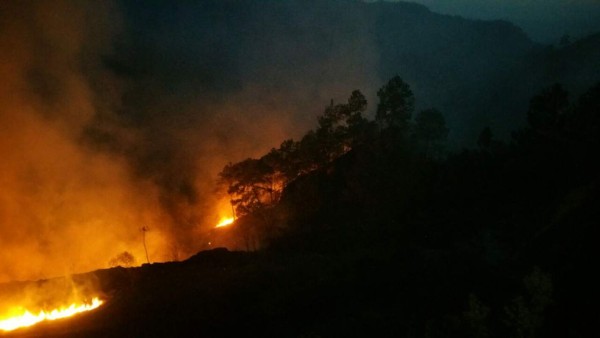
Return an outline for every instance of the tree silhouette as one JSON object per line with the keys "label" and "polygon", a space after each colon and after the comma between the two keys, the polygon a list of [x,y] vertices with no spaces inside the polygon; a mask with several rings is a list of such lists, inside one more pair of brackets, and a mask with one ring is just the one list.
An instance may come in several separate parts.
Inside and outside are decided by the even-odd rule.
{"label": "tree silhouette", "polygon": [[115,267],[119,266],[126,267],[130,267],[135,266],[136,262],[136,260],[134,256],[130,253],[128,251],[124,251],[113,258],[108,263],[110,267]]}
{"label": "tree silhouette", "polygon": [[568,128],[573,137],[579,138],[589,145],[593,145],[598,146],[600,143],[600,84],[599,82],[579,97],[572,114],[568,121]]}
{"label": "tree silhouette", "polygon": [[560,38],[559,42],[559,46],[562,47],[568,46],[568,45],[572,43],[571,38],[569,34],[566,33]]}
{"label": "tree silhouette", "polygon": [[493,139],[493,134],[490,128],[491,127],[485,127],[481,132],[478,138],[477,145],[482,149],[488,149],[491,147]]}
{"label": "tree silhouette", "polygon": [[376,93],[380,100],[377,107],[376,116],[376,120],[382,127],[388,127],[397,128],[401,130],[406,130],[410,119],[414,110],[415,99],[412,91],[407,83],[402,80],[399,76],[395,76],[384,86]]}
{"label": "tree silhouette", "polygon": [[297,177],[302,168],[299,160],[298,147],[298,143],[291,139],[288,139],[281,143],[280,147],[277,149],[273,148],[270,152],[262,157],[261,160],[272,169],[273,172],[272,183],[284,186],[290,181]]}
{"label": "tree silhouette", "polygon": [[367,101],[363,94],[359,91],[355,89],[348,100],[347,109],[347,115],[346,122],[347,126],[346,145],[351,148],[361,144],[367,143],[373,137],[376,126],[362,115],[367,110]]}
{"label": "tree silhouette", "polygon": [[506,324],[514,330],[513,335],[520,338],[533,338],[537,336],[539,331],[543,324],[545,318],[544,314],[548,306],[553,303],[553,285],[551,277],[547,274],[541,271],[538,267],[534,267],[533,271],[523,279],[526,291],[526,295],[516,297],[509,305],[505,307],[505,313],[507,317]]}
{"label": "tree silhouette", "polygon": [[442,150],[443,143],[446,139],[449,131],[446,126],[445,117],[435,108],[421,111],[415,118],[414,134],[417,144],[426,156],[433,155],[438,155]]}
{"label": "tree silhouette", "polygon": [[359,90],[356,90],[352,92],[350,98],[349,96],[347,107],[348,107],[349,117],[355,115],[359,115],[365,111],[367,107],[367,101],[365,97]]}
{"label": "tree silhouette", "polygon": [[336,104],[332,102],[318,119],[318,129],[307,132],[298,143],[291,139],[283,141],[278,149],[273,148],[270,152],[258,159],[249,158],[243,161],[226,165],[219,175],[221,184],[227,187],[227,192],[231,197],[230,201],[237,217],[241,217],[263,209],[278,202],[284,189],[288,183],[302,175],[318,169],[331,162],[351,149],[353,145],[365,141],[373,125],[362,116],[367,106],[367,100],[360,91],[354,90],[345,104]]}
{"label": "tree silhouette", "polygon": [[343,154],[345,150],[343,141],[345,137],[347,129],[345,124],[346,112],[346,106],[339,104],[334,106],[333,99],[331,104],[326,108],[323,114],[318,119],[319,126],[315,132],[319,145],[318,164],[322,165],[327,163]]}
{"label": "tree silhouette", "polygon": [[561,121],[569,105],[568,92],[559,84],[555,84],[552,86],[545,89],[539,94],[535,96],[531,99],[529,109],[527,115],[529,125],[535,130],[542,133],[548,133],[556,129],[562,121]]}
{"label": "tree silhouette", "polygon": [[251,213],[260,209],[264,206],[273,202],[274,194],[273,186],[271,178],[273,171],[264,161],[250,158],[235,164],[227,164],[220,174],[221,183],[228,185],[228,193],[233,197],[231,201],[235,208],[236,214],[239,217]]}
{"label": "tree silhouette", "polygon": [[320,149],[322,153],[320,156],[321,164],[330,162],[350,150],[352,146],[358,143],[358,139],[363,135],[369,122],[361,115],[367,109],[367,100],[359,90],[353,91],[346,104],[340,104],[334,105],[333,101],[325,110],[323,114],[318,120],[319,126],[316,131],[317,142],[320,144]]}

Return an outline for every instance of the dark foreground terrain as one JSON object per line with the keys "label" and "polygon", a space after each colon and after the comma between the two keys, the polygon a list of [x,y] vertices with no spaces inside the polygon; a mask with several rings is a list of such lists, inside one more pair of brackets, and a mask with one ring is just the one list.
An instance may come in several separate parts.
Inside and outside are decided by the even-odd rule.
{"label": "dark foreground terrain", "polygon": [[[78,292],[98,291],[106,303],[99,309],[72,319],[43,324],[11,333],[13,337],[228,337],[232,336],[291,337],[597,337],[600,295],[597,265],[600,216],[600,163],[597,159],[600,147],[600,83],[573,101],[560,84],[546,88],[531,99],[527,114],[528,126],[514,132],[510,142],[495,139],[489,127],[480,132],[477,148],[454,153],[444,153],[432,135],[444,136],[443,121],[435,111],[422,111],[411,123],[412,93],[398,76],[382,88],[379,119],[373,123],[360,116],[367,102],[359,92],[353,92],[347,104],[329,106],[319,120],[319,127],[296,142],[289,140],[260,159],[250,159],[226,166],[220,176],[237,196],[237,222],[227,230],[248,243],[248,252],[232,252],[222,249],[201,252],[182,262],[150,264],[137,268],[112,268],[55,280],[0,285],[0,297],[5,303],[21,289],[34,290],[44,305],[51,299],[43,294],[56,291],[53,285],[74,286]],[[286,177],[280,191],[270,191],[268,200],[255,197],[276,177]]]}
{"label": "dark foreground terrain", "polygon": [[[519,336],[520,328],[534,328],[537,337],[558,336],[571,332],[573,337],[592,337],[597,295],[589,293],[595,283],[592,273],[581,266],[568,267],[570,273],[580,274],[581,280],[576,276],[556,278],[536,268],[519,277],[516,272],[482,266],[475,258],[457,253],[413,248],[391,252],[385,250],[333,255],[312,254],[278,255],[271,253],[232,252],[222,249],[201,252],[184,262],[160,263],[134,268],[115,268],[96,271],[71,277],[75,284],[87,284],[94,280],[106,303],[97,310],[69,319],[42,323],[36,326],[11,332],[6,337],[229,337],[242,335],[252,337],[338,337],[399,336],[422,337],[431,336],[482,337],[499,335]],[[485,300],[478,299],[477,295],[484,295]]]}
{"label": "dark foreground terrain", "polygon": [[272,337],[279,336],[347,336],[379,334],[390,335],[402,331],[404,307],[401,297],[413,297],[408,285],[397,284],[410,278],[387,269],[387,263],[379,257],[370,256],[333,258],[320,255],[277,257],[272,255],[240,252],[229,252],[225,248],[202,252],[183,262],[145,265],[138,268],[115,268],[96,271],[71,277],[75,284],[95,280],[104,296],[105,304],[98,309],[69,319],[42,323],[30,328],[15,331],[5,336],[16,337],[171,337],[181,336],[212,337],[239,335]]}

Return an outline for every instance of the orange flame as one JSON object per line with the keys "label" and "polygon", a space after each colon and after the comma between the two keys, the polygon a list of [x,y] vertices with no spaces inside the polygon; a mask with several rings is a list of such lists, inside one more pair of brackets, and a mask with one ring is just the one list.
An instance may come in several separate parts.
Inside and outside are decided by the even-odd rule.
{"label": "orange flame", "polygon": [[80,313],[90,311],[95,309],[102,305],[103,301],[96,297],[92,299],[91,303],[74,303],[67,307],[63,307],[49,311],[42,310],[37,314],[32,314],[29,310],[21,308],[16,309],[11,312],[19,314],[14,315],[0,316],[0,330],[7,331],[11,331],[19,328],[28,327],[47,320],[55,320],[70,317]]}
{"label": "orange flame", "polygon": [[222,227],[224,227],[230,225],[235,221],[234,218],[230,217],[223,217],[215,227],[217,228]]}

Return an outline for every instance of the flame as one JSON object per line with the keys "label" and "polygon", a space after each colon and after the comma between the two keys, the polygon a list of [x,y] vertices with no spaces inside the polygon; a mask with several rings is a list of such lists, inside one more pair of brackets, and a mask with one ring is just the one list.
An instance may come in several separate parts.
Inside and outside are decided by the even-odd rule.
{"label": "flame", "polygon": [[223,217],[215,227],[217,228],[222,227],[224,227],[232,224],[235,220],[234,218],[230,217]]}
{"label": "flame", "polygon": [[63,307],[49,311],[42,310],[37,314],[32,314],[28,309],[19,308],[13,311],[20,314],[0,317],[0,330],[7,331],[11,331],[19,328],[31,326],[43,321],[50,320],[55,320],[70,317],[80,313],[90,311],[95,309],[102,305],[103,301],[96,297],[92,299],[91,303],[74,303],[67,307]]}
{"label": "flame", "polygon": [[235,218],[235,212],[231,203],[232,203],[230,199],[221,199],[215,206],[215,212],[216,210],[215,216],[219,216],[219,220],[215,227],[215,228],[219,228],[228,226],[234,223],[236,219]]}

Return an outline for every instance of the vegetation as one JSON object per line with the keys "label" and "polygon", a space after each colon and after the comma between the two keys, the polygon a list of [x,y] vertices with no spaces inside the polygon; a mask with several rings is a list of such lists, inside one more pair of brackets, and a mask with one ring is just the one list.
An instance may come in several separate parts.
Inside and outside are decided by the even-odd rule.
{"label": "vegetation", "polygon": [[318,129],[309,131],[299,142],[291,139],[282,142],[278,149],[273,148],[270,152],[259,159],[247,159],[241,162],[227,164],[220,174],[220,180],[222,184],[227,186],[227,191],[232,197],[231,202],[235,209],[237,216],[241,217],[254,212],[259,212],[279,202],[282,192],[289,183],[300,176],[321,168],[367,140],[369,133],[375,132],[375,125],[365,119],[361,114],[366,110],[367,102],[363,94],[359,91],[353,91],[347,103],[336,105],[332,102],[318,119]]}
{"label": "vegetation", "polygon": [[130,253],[128,251],[124,251],[111,259],[108,264],[111,267],[115,267],[119,266],[124,267],[132,267],[136,265],[136,260],[134,256]]}
{"label": "vegetation", "polygon": [[[592,87],[577,100],[570,103],[568,92],[558,84],[548,87],[532,98],[527,112],[528,126],[515,132],[509,142],[495,139],[491,127],[484,128],[477,140],[478,148],[454,153],[445,152],[444,141],[449,132],[443,114],[435,109],[422,110],[411,120],[414,101],[410,87],[399,77],[394,77],[378,93],[379,101],[375,122],[363,117],[367,104],[360,91],[353,92],[347,103],[327,106],[316,127],[299,141],[288,140],[260,159],[250,159],[226,166],[221,174],[222,181],[234,197],[240,229],[255,227],[262,251],[269,254],[299,257],[300,261],[319,255],[353,276],[343,281],[331,276],[324,278],[337,286],[321,285],[314,291],[319,294],[338,294],[325,306],[335,313],[340,294],[357,299],[345,309],[359,318],[365,334],[379,323],[383,325],[373,332],[382,333],[389,329],[402,336],[525,337],[584,335],[592,329],[597,279],[589,268],[598,252],[591,238],[597,237],[599,178],[600,169],[594,155],[600,150],[600,84]],[[325,337],[338,327],[335,315],[312,332]],[[577,301],[592,296],[594,301]]]}
{"label": "vegetation", "polygon": [[[600,281],[594,268],[599,253],[597,242],[600,217],[600,165],[595,158],[600,146],[600,83],[573,101],[562,86],[552,85],[531,99],[528,126],[515,132],[510,142],[496,139],[491,128],[484,128],[477,140],[478,147],[455,153],[441,151],[446,132],[440,113],[434,110],[421,111],[402,128],[395,124],[382,126],[363,117],[367,101],[356,91],[347,103],[328,105],[315,128],[298,141],[288,140],[261,157],[227,165],[221,174],[223,185],[232,195],[239,217],[230,232],[252,230],[259,244],[254,252],[230,252],[223,248],[203,251],[183,262],[145,264],[139,268],[101,270],[85,275],[72,276],[73,283],[80,285],[96,284],[109,301],[94,313],[66,322],[56,321],[14,336],[32,336],[38,333],[53,337],[84,337],[129,336],[152,337],[191,336],[228,337],[244,335],[276,337],[509,337],[596,337]],[[0,286],[0,296],[10,295],[21,283]],[[117,264],[129,259],[125,252],[114,260]]]}
{"label": "vegetation", "polygon": [[279,148],[273,148],[269,153],[258,159],[247,159],[243,161],[226,165],[219,175],[221,184],[225,186],[232,197],[231,201],[238,217],[261,211],[278,203],[285,188],[298,177],[326,167],[339,158],[354,149],[363,147],[372,142],[376,142],[380,131],[385,137],[404,138],[411,134],[414,148],[425,155],[441,156],[444,142],[448,134],[444,117],[437,109],[426,109],[419,113],[413,124],[411,117],[414,109],[415,99],[409,85],[396,75],[377,93],[380,99],[375,121],[369,121],[362,114],[367,110],[367,100],[359,90],[352,92],[346,104],[337,104],[331,103],[318,118],[318,127],[306,133],[300,141],[288,140],[282,142]]}

